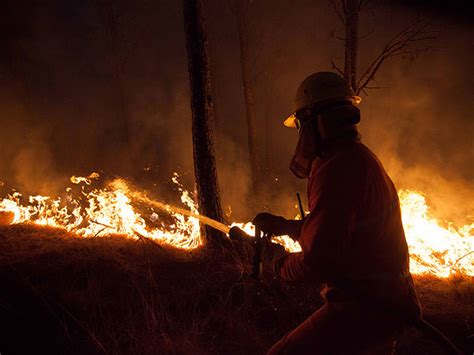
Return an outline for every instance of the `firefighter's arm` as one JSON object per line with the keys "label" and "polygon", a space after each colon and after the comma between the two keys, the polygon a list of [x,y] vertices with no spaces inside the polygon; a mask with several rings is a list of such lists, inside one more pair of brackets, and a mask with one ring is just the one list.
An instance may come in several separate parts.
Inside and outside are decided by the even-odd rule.
{"label": "firefighter's arm", "polygon": [[283,231],[282,235],[287,235],[296,241],[299,239],[304,221],[302,220],[285,220],[285,223],[283,227]]}
{"label": "firefighter's arm", "polygon": [[288,220],[283,217],[270,214],[270,213],[263,212],[258,214],[253,220],[252,223],[257,226],[265,233],[278,236],[285,235],[289,235],[293,240],[298,240],[301,230],[304,221],[298,220]]}
{"label": "firefighter's arm", "polygon": [[324,168],[310,181],[309,192],[314,201],[310,214],[305,219],[299,240],[303,250],[302,252],[290,254],[275,263],[275,271],[283,280],[294,281],[305,279],[314,279],[320,282],[326,282],[347,273],[350,267],[348,253],[355,222],[356,213],[364,187],[363,167],[354,159],[339,159],[328,162]]}

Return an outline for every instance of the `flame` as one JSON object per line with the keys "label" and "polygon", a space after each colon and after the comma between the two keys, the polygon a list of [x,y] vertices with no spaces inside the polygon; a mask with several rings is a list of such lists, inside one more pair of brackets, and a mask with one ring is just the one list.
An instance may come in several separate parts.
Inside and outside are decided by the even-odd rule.
{"label": "flame", "polygon": [[74,175],[70,177],[70,181],[75,184],[79,184],[82,182],[88,184],[86,185],[91,185],[92,181],[93,180],[97,180],[100,176],[98,173],[94,172],[92,172],[89,176],[85,177],[80,177],[74,176]]}
{"label": "flame", "polygon": [[[302,250],[299,243],[288,236],[284,235],[285,236],[276,236],[272,237],[272,242],[278,244],[282,245],[286,251],[291,252],[298,252]],[[246,223],[237,223],[235,222],[231,224],[231,227],[237,226],[249,235],[254,237],[255,233],[255,229],[254,225],[250,222]]]}
{"label": "flame", "polygon": [[429,214],[429,207],[426,202],[425,196],[420,192],[405,190],[399,191],[401,205],[403,222],[407,241],[411,257],[410,271],[417,274],[433,274],[440,277],[447,277],[456,272],[460,272],[469,275],[474,275],[474,223],[465,225],[457,229],[451,224],[444,224]]}
{"label": "flame", "polygon": [[[200,231],[199,219],[194,216],[187,216],[173,211],[171,206],[163,204],[167,210],[167,214],[173,218],[173,223],[161,222],[158,214],[153,212],[148,216],[149,224],[160,224],[160,227],[149,227],[144,217],[133,207],[130,195],[130,188],[124,180],[117,179],[112,181],[103,189],[95,189],[89,192],[82,191],[86,202],[84,207],[82,202],[69,196],[69,201],[64,201],[60,198],[55,199],[45,196],[30,196],[26,204],[22,203],[22,195],[16,192],[0,201],[0,212],[9,212],[14,214],[11,223],[31,223],[61,228],[85,237],[96,237],[101,235],[120,234],[134,238],[146,237],[163,244],[169,245],[182,249],[195,249],[203,244]],[[188,192],[182,189],[181,202],[190,209],[194,214],[198,215],[196,207]],[[88,184],[83,178],[76,181]],[[176,179],[176,184],[181,187]]]}
{"label": "flame", "polygon": [[[200,232],[200,221],[208,224],[226,233],[229,227],[199,214],[197,207],[191,195],[180,183],[176,173],[172,180],[177,185],[183,207],[176,207],[149,199],[142,192],[132,188],[126,181],[119,179],[111,181],[102,189],[93,189],[87,192],[85,188],[100,176],[95,172],[86,177],[71,177],[71,182],[82,185],[81,198],[72,197],[72,189],[68,188],[65,199],[43,196],[31,196],[24,198],[18,191],[0,200],[0,223],[32,223],[66,229],[72,233],[86,237],[95,237],[113,234],[119,234],[132,238],[148,238],[162,244],[188,250],[197,248],[203,245],[203,239]],[[440,277],[446,277],[458,272],[468,275],[474,275],[474,223],[457,229],[451,224],[443,224],[431,215],[424,195],[420,192],[401,190],[399,194],[401,205],[403,222],[411,257],[411,272],[417,274],[430,274]],[[280,244],[289,252],[301,251],[300,245],[287,236],[273,237],[272,242]],[[238,226],[250,235],[254,235],[254,226],[250,223],[233,223],[232,226]],[[137,201],[157,209],[158,211],[148,208],[145,213],[136,207]]]}
{"label": "flame", "polygon": [[[406,190],[400,190],[399,195],[402,213],[402,219],[410,254],[410,271],[414,274],[431,274],[443,278],[448,277],[454,273],[461,273],[470,276],[474,275],[474,223],[463,226],[456,230],[450,223],[445,226],[431,215],[423,193]],[[300,252],[302,247],[288,236],[272,237],[272,242],[280,244],[289,252]],[[255,235],[254,226],[250,223],[233,223],[232,226],[237,226],[250,235]]]}

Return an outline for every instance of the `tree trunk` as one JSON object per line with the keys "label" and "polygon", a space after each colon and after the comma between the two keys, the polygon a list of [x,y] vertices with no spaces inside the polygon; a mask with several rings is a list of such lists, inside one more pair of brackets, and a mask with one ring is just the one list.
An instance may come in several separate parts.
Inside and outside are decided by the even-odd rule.
{"label": "tree trunk", "polygon": [[130,130],[131,130],[124,80],[124,67],[125,61],[120,49],[120,43],[121,39],[119,33],[119,24],[117,18],[117,8],[118,4],[110,0],[98,0],[99,9],[103,20],[109,48],[109,56],[113,74],[113,85],[115,97],[117,101],[115,108],[116,121],[114,125],[106,134],[113,141],[112,151],[105,157],[109,160],[111,156],[116,156],[117,152],[123,156],[129,150]]}
{"label": "tree trunk", "polygon": [[[273,176],[273,131],[274,119],[273,110],[269,109],[270,105],[268,105],[265,111],[265,120],[266,142],[265,152],[266,162],[266,174],[268,174],[268,178],[272,178]],[[271,182],[273,181],[268,181]]]}
{"label": "tree trunk", "polygon": [[[202,13],[202,0],[183,0],[183,10],[188,66],[191,94],[192,130],[194,165],[200,213],[218,221],[223,221],[218,184],[214,144],[213,107],[212,93],[207,46],[207,38],[205,24]],[[207,240],[213,242],[221,240],[222,234],[206,225],[204,229]]]}
{"label": "tree trunk", "polygon": [[244,95],[247,124],[248,148],[251,172],[252,186],[252,192],[256,195],[260,189],[260,167],[258,159],[257,142],[255,105],[254,98],[252,77],[248,50],[248,46],[246,38],[246,31],[244,3],[243,1],[237,1],[237,18],[240,53],[240,58],[242,79]]}
{"label": "tree trunk", "polygon": [[343,5],[345,17],[345,25],[346,29],[345,42],[345,52],[344,75],[345,81],[351,86],[355,93],[358,93],[357,80],[357,62],[358,40],[359,9],[359,0],[343,0]]}

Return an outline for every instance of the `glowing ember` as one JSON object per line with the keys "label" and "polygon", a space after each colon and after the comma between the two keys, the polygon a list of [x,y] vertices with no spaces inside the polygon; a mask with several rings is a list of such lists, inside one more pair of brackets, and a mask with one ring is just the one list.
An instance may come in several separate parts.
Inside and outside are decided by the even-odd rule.
{"label": "glowing ember", "polygon": [[[167,214],[173,218],[174,223],[161,223],[161,227],[148,227],[144,217],[132,206],[129,194],[130,190],[125,181],[118,179],[109,183],[106,188],[99,190],[93,190],[87,193],[83,192],[86,202],[86,207],[82,207],[80,202],[71,198],[65,203],[59,198],[54,200],[44,196],[33,196],[28,198],[28,203],[23,204],[21,194],[17,192],[0,201],[0,212],[12,212],[14,216],[12,223],[32,223],[62,228],[85,237],[95,237],[100,235],[121,234],[134,238],[141,236],[149,238],[161,243],[184,249],[194,249],[202,245],[199,222],[198,218],[174,212],[170,206],[163,204],[168,210]],[[198,211],[186,190],[182,189],[181,201],[196,215]],[[155,225],[159,223],[159,216],[155,213],[151,213],[148,219]],[[86,180],[91,178],[75,178],[76,181],[88,184]]]}
{"label": "glowing ember", "polygon": [[[81,200],[73,199],[70,188],[65,199],[52,199],[46,196],[31,196],[25,199],[18,191],[0,201],[0,223],[31,223],[62,228],[79,235],[90,237],[118,234],[133,238],[146,237],[160,243],[183,249],[194,249],[204,244],[200,231],[200,220],[224,232],[228,231],[229,227],[200,215],[190,193],[179,183],[177,173],[173,179],[181,194],[181,201],[184,207],[174,207],[158,201],[151,200],[141,192],[133,189],[123,180],[113,180],[103,189],[95,189],[85,193],[83,185]],[[447,277],[452,274],[458,272],[468,275],[474,275],[474,224],[464,226],[458,229],[448,224],[444,226],[438,220],[431,216],[424,197],[421,193],[412,191],[399,191],[403,221],[411,256],[411,271],[416,274],[431,274],[441,277]],[[287,236],[273,238],[273,242],[283,245],[287,251],[294,252],[302,250],[300,245]],[[90,185],[98,176],[95,172],[86,177],[71,177],[72,183]],[[132,200],[160,210],[142,213],[133,205]],[[251,223],[233,223],[232,226],[238,226],[249,234],[254,236],[254,229]],[[161,215],[159,211],[166,211]]]}
{"label": "glowing ember", "polygon": [[98,173],[94,172],[89,175],[90,176],[84,177],[78,177],[74,176],[74,175],[70,177],[70,181],[75,184],[79,184],[82,182],[87,183],[85,184],[90,185],[92,182],[92,180],[95,180],[99,178],[100,176]]}
{"label": "glowing ember", "polygon": [[[288,236],[277,236],[272,238],[272,242],[278,244],[282,245],[286,251],[291,252],[298,252],[302,250],[300,244],[292,239]],[[255,230],[254,225],[250,222],[246,223],[232,223],[231,227],[236,226],[238,227],[253,237],[255,234]]]}
{"label": "glowing ember", "polygon": [[[447,277],[457,272],[470,276],[474,275],[474,224],[466,225],[458,229],[449,224],[445,227],[436,219],[428,213],[429,208],[422,193],[405,190],[399,192],[403,223],[411,257],[410,264],[411,272],[415,274],[432,274],[439,277]],[[273,242],[280,244],[289,252],[296,252],[301,251],[300,245],[287,236],[273,238]],[[255,231],[251,223],[235,223],[231,226],[238,226],[250,235],[254,235]]]}
{"label": "glowing ember", "polygon": [[443,227],[441,223],[429,214],[429,208],[423,195],[418,192],[404,190],[399,192],[402,211],[402,217],[408,245],[410,250],[411,260],[411,272],[419,274],[430,273],[442,277],[446,277],[455,272],[460,272],[469,275],[474,275],[474,224],[466,225],[458,229],[449,224]]}

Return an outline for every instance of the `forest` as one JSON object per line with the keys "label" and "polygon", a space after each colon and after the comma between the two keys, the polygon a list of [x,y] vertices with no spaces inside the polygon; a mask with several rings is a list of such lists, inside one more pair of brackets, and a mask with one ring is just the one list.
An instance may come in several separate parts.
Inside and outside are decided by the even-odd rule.
{"label": "forest", "polygon": [[[279,281],[264,256],[272,245],[281,245],[287,254],[302,253],[301,245],[288,235],[277,236],[261,250],[259,229],[250,222],[261,211],[301,221],[312,212],[307,179],[297,179],[289,169],[299,138],[298,130],[285,127],[282,121],[295,112],[294,101],[298,85],[313,72],[336,72],[359,101],[361,141],[373,151],[396,186],[414,283],[426,319],[445,335],[458,350],[469,354],[474,347],[474,191],[472,98],[473,90],[472,11],[467,1],[343,0],[184,0],[180,1],[116,0],[55,1],[6,0],[0,17],[0,162],[0,274],[3,282],[0,297],[0,354],[28,353],[199,354],[262,354],[324,304],[319,283]],[[442,354],[453,350],[416,327],[406,326],[397,336],[394,354]]]}

